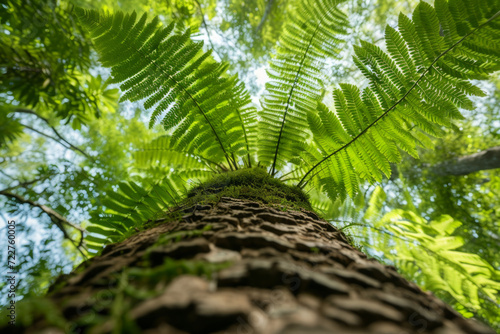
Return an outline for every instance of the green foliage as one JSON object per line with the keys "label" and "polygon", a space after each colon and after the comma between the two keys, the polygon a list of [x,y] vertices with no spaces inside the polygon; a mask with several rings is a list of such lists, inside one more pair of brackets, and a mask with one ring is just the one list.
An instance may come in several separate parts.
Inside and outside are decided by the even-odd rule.
{"label": "green foliage", "polygon": [[[464,250],[465,242],[462,237],[456,235],[462,223],[447,215],[442,215],[431,221],[425,219],[412,210],[394,209],[385,213],[386,195],[381,187],[377,187],[371,194],[368,208],[365,212],[363,217],[357,217],[353,223],[344,223],[344,228],[353,234],[359,237],[355,238],[370,252],[384,252],[384,257],[398,268],[401,273],[417,283],[424,289],[431,290],[439,296],[450,302],[460,305],[459,309],[465,315],[478,314],[486,317],[489,308],[495,308],[500,301],[499,297],[500,287],[500,272],[477,254],[470,253]],[[488,319],[495,321],[493,316]],[[391,248],[391,252],[386,251]]]}
{"label": "green foliage", "polygon": [[[3,4],[6,8],[2,10],[0,19],[4,30],[0,38],[0,67],[2,75],[0,82],[0,91],[10,98],[8,103],[16,107],[39,109],[50,108],[52,113],[63,119],[71,121],[74,128],[79,128],[94,117],[99,117],[108,110],[109,99],[113,99],[116,89],[109,89],[94,77],[86,73],[90,65],[90,41],[85,31],[68,12],[72,6],[66,2],[60,4],[52,0],[47,1],[33,0],[9,0]],[[15,99],[17,103],[12,103],[11,99]]]}
{"label": "green foliage", "polygon": [[[16,303],[16,318],[15,320],[16,326],[27,328],[41,317],[46,321],[47,325],[62,329],[67,328],[67,322],[60,310],[50,299],[42,297],[33,297]],[[3,307],[0,313],[0,326],[3,328],[8,328],[10,319],[8,316],[10,311]]]}
{"label": "green foliage", "polygon": [[[53,208],[71,220],[82,221],[94,210],[85,242],[93,254],[105,244],[122,240],[160,218],[178,218],[177,208],[200,203],[212,203],[224,196],[250,199],[285,209],[314,209],[333,220],[353,219],[350,230],[360,233],[365,248],[384,252],[404,273],[424,287],[432,289],[466,315],[472,313],[493,323],[499,319],[489,301],[498,301],[498,255],[496,251],[498,172],[435,181],[415,159],[440,136],[461,117],[461,112],[474,109],[473,96],[484,96],[477,83],[499,69],[499,0],[436,0],[433,6],[424,1],[418,5],[410,18],[400,14],[398,24],[389,24],[385,31],[385,46],[361,42],[354,49],[354,61],[368,85],[336,84],[331,95],[329,84],[340,80],[327,75],[350,71],[347,62],[338,58],[343,47],[357,38],[356,29],[363,29],[367,39],[377,40],[375,24],[358,25],[354,14],[348,17],[338,8],[372,8],[378,16],[369,22],[385,21],[386,9],[400,10],[391,0],[349,2],[341,0],[254,0],[243,3],[233,0],[120,1],[120,9],[138,8],[160,16],[148,22],[146,15],[73,10],[69,3],[8,0],[0,17],[4,34],[0,38],[0,131],[1,164],[13,164],[1,170],[0,180],[7,190]],[[237,77],[229,75],[228,68],[252,72],[279,39],[268,72],[270,78],[259,113],[250,103],[250,96]],[[389,183],[387,194],[378,187],[369,199],[362,191],[364,181],[376,183],[391,175],[392,164],[400,161],[407,153],[414,158],[405,161],[418,176],[400,196]],[[152,112],[150,127],[160,122],[166,131],[159,135],[141,125],[138,110],[134,118],[108,113],[116,110],[117,91],[110,84],[120,84],[122,100],[139,101]],[[116,316],[116,331],[125,330],[131,323],[117,315],[126,313],[134,289],[123,276],[116,301],[110,312]],[[205,272],[197,264],[172,261],[145,274],[156,277],[182,272]],[[232,60],[232,65],[216,62],[198,41],[200,27],[213,48],[209,33],[214,31],[224,47],[216,47],[217,58]],[[453,152],[469,152],[474,145],[447,137],[431,163]],[[100,76],[87,74],[90,67],[97,70],[89,36],[103,65],[111,68],[111,77],[105,83]],[[464,129],[484,145],[499,134],[492,124],[487,141],[483,125]],[[55,142],[78,155],[50,160],[46,148]],[[81,151],[56,135],[59,129],[86,149]],[[73,4],[111,9],[115,5],[77,0]],[[22,205],[6,201],[6,208],[23,215]],[[34,271],[47,272],[50,265],[41,260]],[[74,132],[64,128],[60,121],[71,122]],[[494,96],[488,103],[495,109],[499,98]],[[115,186],[104,198],[101,194],[110,184]],[[352,74],[347,78],[357,83],[360,75]],[[411,197],[418,193],[419,202],[413,205]],[[356,26],[347,35],[348,23]],[[37,276],[46,285],[47,275]],[[450,141],[465,149],[452,148]],[[120,110],[125,115],[131,110],[127,107]],[[301,191],[308,185],[308,196]]]}
{"label": "green foliage", "polygon": [[177,184],[173,181],[176,178],[166,177],[164,179],[149,186],[144,185],[140,185],[132,181],[119,183],[117,191],[108,192],[103,204],[107,209],[105,213],[94,217],[91,225],[86,230],[97,235],[87,235],[85,239],[90,250],[96,251],[101,250],[104,244],[116,242],[123,240],[138,231],[146,222],[154,220],[169,211],[169,207],[177,205],[180,197],[182,182],[177,179]]}
{"label": "green foliage", "polygon": [[[323,84],[320,73],[327,60],[336,57],[339,34],[343,33],[347,21],[334,2],[319,1],[312,3],[305,1],[290,16],[269,71],[272,81],[268,84],[258,125],[258,157],[260,162],[270,167],[271,176],[291,163],[297,166],[293,174],[300,188],[312,180],[312,185],[323,189],[331,199],[357,196],[360,181],[378,182],[391,174],[390,164],[401,160],[401,149],[416,158],[418,146],[433,146],[429,136],[440,136],[443,125],[451,126],[451,120],[462,118],[458,108],[472,109],[473,105],[468,96],[484,94],[468,80],[485,78],[487,74],[500,68],[494,55],[496,51],[482,36],[496,36],[499,32],[491,22],[497,15],[494,1],[482,3],[477,13],[473,14],[455,3],[436,2],[436,9],[425,3],[419,4],[411,20],[402,14],[399,19],[399,30],[387,26],[386,35],[387,53],[375,45],[364,42],[356,48],[354,61],[370,83],[362,92],[357,86],[342,84],[334,92],[335,112],[321,103]],[[156,106],[151,124],[168,108],[163,124],[172,134],[149,145],[143,152],[167,150],[207,163],[217,170],[237,169],[246,153],[245,165],[250,166],[255,142],[255,116],[252,107],[248,113],[239,111],[249,101],[242,87],[223,74],[225,67],[210,60],[207,53],[201,53],[201,45],[189,41],[189,32],[171,36],[173,25],[161,29],[156,20],[148,24],[144,15],[137,24],[135,15],[106,15],[91,11],[78,10],[80,17],[90,27],[104,66],[112,67],[113,82],[122,82],[121,88],[126,91],[123,98],[133,100],[146,99],[145,107]],[[145,154],[147,159],[159,162],[158,156]],[[237,99],[237,109],[225,108]],[[234,97],[235,86],[239,93]]]}
{"label": "green foliage", "polygon": [[12,142],[17,138],[21,136],[23,128],[19,121],[14,118],[8,114],[8,109],[5,105],[1,105],[0,108],[0,147],[4,146],[10,142]]}
{"label": "green foliage", "polygon": [[462,118],[458,108],[470,109],[474,107],[468,95],[482,96],[483,92],[468,80],[475,79],[485,79],[487,74],[500,69],[497,40],[500,35],[500,30],[493,20],[499,16],[499,1],[451,1],[437,0],[434,7],[422,1],[415,10],[411,19],[403,15],[399,16],[398,30],[388,26],[385,37],[387,52],[372,44],[364,42],[356,48],[354,61],[368,81],[368,87],[362,90],[352,85],[342,84],[334,91],[335,111],[331,111],[325,106],[320,106],[319,111],[308,113],[310,128],[314,137],[313,159],[309,159],[310,167],[298,184],[302,186],[312,178],[323,187],[331,198],[349,196],[354,197],[358,191],[360,181],[381,182],[383,173],[388,178],[391,174],[390,164],[401,161],[401,150],[416,158],[418,146],[430,147],[432,143],[427,136],[441,136],[443,126],[450,126],[452,120]]}
{"label": "green foliage", "polygon": [[458,301],[469,308],[476,309],[480,308],[479,293],[495,301],[500,290],[500,283],[496,282],[500,277],[500,271],[496,270],[479,256],[475,254],[466,253],[456,250],[464,245],[463,238],[452,235],[455,229],[462,224],[449,216],[441,216],[436,220],[428,222],[412,212],[396,209],[387,214],[376,224],[374,228],[383,228],[395,236],[390,243],[398,244],[396,248],[399,254],[391,259],[401,266],[406,266],[405,261],[415,264],[421,271],[423,286],[428,289],[434,291],[442,290],[448,292]]}
{"label": "green foliage", "polygon": [[310,1],[304,0],[299,3],[298,8],[289,15],[283,32],[280,38],[277,51],[271,62],[268,74],[272,80],[266,84],[266,93],[262,99],[263,110],[259,113],[261,120],[259,124],[259,161],[265,165],[271,166],[271,176],[290,162],[300,166],[302,162],[295,157],[307,149],[306,141],[310,138],[310,131],[307,122],[307,114],[315,111],[318,103],[321,99],[324,86],[321,76],[321,72],[328,58],[336,58],[339,51],[340,41],[339,36],[343,34],[348,23],[345,16],[336,6],[343,1],[332,0]]}
{"label": "green foliage", "polygon": [[166,27],[162,27],[157,17],[148,23],[146,13],[138,21],[135,13],[125,15],[121,12],[111,15],[77,8],[76,11],[80,19],[89,29],[93,38],[102,63],[112,69],[110,82],[121,83],[120,87],[125,93],[121,100],[139,101],[144,100],[145,109],[155,107],[150,120],[150,127],[160,120],[166,130],[172,130],[172,140],[176,146],[186,151],[209,157],[218,162],[226,161],[234,167],[237,163],[237,157],[251,153],[245,127],[253,122],[253,108],[248,108],[249,96],[235,76],[231,77],[226,76],[227,64],[217,63],[210,58],[210,52],[202,52],[202,43],[190,41],[190,29],[181,34],[172,33],[174,29],[173,23]]}

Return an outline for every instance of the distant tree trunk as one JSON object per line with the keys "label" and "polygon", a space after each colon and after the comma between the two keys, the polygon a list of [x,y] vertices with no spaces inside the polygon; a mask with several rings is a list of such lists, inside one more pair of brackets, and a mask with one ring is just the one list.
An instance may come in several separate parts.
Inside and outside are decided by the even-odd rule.
{"label": "distant tree trunk", "polygon": [[[72,326],[66,331],[87,332],[93,323],[92,333],[110,332],[125,333],[269,333],[297,334],[314,333],[435,333],[494,333],[472,320],[466,320],[442,301],[401,277],[393,267],[385,266],[351,246],[344,234],[311,212],[301,211],[282,211],[249,201],[223,197],[219,203],[212,205],[197,205],[183,212],[175,219],[163,220],[162,224],[136,234],[121,243],[107,246],[101,255],[93,258],[54,284],[48,296],[61,310]],[[227,262],[231,264],[215,272],[212,278],[181,274],[166,282],[168,277],[193,269],[193,263],[218,264]],[[184,271],[162,269],[167,259],[186,259]],[[180,231],[191,231],[192,236],[162,244],[166,235],[178,235]],[[48,327],[46,320],[39,319],[27,332],[40,333]],[[209,223],[212,229],[202,230]],[[129,277],[120,273],[128,270]]]}
{"label": "distant tree trunk", "polygon": [[500,168],[500,146],[496,146],[480,152],[465,156],[460,157],[454,160],[444,162],[431,167],[433,172],[438,175],[466,175],[478,171]]}
{"label": "distant tree trunk", "polygon": [[[450,160],[434,165],[424,164],[423,166],[436,175],[441,176],[458,176],[470,174],[474,172],[500,168],[500,146],[496,146],[480,152]],[[395,181],[399,176],[396,164],[391,164],[392,173],[390,179]]]}

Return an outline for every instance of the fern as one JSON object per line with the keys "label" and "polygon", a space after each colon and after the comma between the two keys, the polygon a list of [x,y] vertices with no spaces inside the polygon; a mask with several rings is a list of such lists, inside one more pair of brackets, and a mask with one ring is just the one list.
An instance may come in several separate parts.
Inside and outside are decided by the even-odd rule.
{"label": "fern", "polygon": [[91,234],[87,235],[85,239],[87,245],[90,250],[95,252],[101,250],[103,245],[120,241],[132,234],[146,222],[151,221],[168,212],[170,207],[175,206],[181,198],[181,194],[186,191],[182,187],[184,181],[173,175],[167,175],[164,179],[150,186],[144,185],[140,185],[132,181],[128,182],[121,182],[118,186],[118,191],[112,191],[107,193],[105,200],[103,204],[107,209],[104,215],[94,215],[91,226],[86,229]]}
{"label": "fern", "polygon": [[[86,241],[91,251],[99,251],[103,244],[122,240],[150,221],[157,219],[182,200],[188,183],[204,181],[214,174],[261,164],[269,168],[270,174],[303,187],[311,185],[311,204],[317,211],[346,225],[347,230],[364,232],[364,246],[384,252],[388,258],[428,289],[445,292],[470,309],[477,309],[485,297],[497,303],[500,285],[495,281],[500,273],[478,256],[460,251],[464,240],[452,234],[460,223],[446,216],[430,223],[410,210],[394,210],[381,217],[384,206],[384,192],[378,187],[368,202],[369,208],[364,214],[356,208],[365,202],[364,194],[358,190],[362,181],[376,183],[391,175],[391,163],[399,162],[405,152],[418,158],[417,148],[432,146],[432,137],[441,136],[444,127],[461,118],[460,109],[474,109],[470,96],[484,95],[471,81],[485,79],[491,73],[500,69],[500,25],[498,21],[500,0],[436,0],[434,7],[421,1],[411,18],[401,15],[396,28],[388,26],[385,32],[385,49],[363,41],[355,49],[354,62],[366,79],[367,88],[341,83],[333,92],[333,107],[323,104],[326,81],[321,74],[329,59],[336,58],[349,22],[338,7],[345,0],[300,0],[295,10],[290,13],[268,73],[271,79],[267,85],[260,112],[250,104],[250,96],[236,76],[226,75],[228,64],[214,62],[209,53],[202,50],[203,44],[191,40],[190,31],[172,24],[164,27],[157,17],[148,23],[147,16],[125,15],[119,11],[112,15],[76,9],[80,19],[88,27],[103,65],[111,68],[110,83],[118,83],[123,92],[122,100],[143,101],[145,109],[153,109],[149,126],[161,122],[167,133],[147,144],[135,154],[135,171],[161,181],[150,184],[146,181],[121,183],[118,190],[107,194],[105,215],[94,216]],[[395,248],[397,256],[386,250]],[[355,217],[355,222],[347,222],[348,217]]]}
{"label": "fern", "polygon": [[190,153],[185,151],[181,151],[172,144],[172,139],[170,135],[163,135],[146,144],[134,154],[134,161],[136,166],[140,169],[149,169],[152,167],[160,167],[164,169],[168,169],[172,168],[176,170],[190,171],[193,170],[220,171],[225,170],[225,167],[210,159]]}
{"label": "fern", "polygon": [[9,143],[14,141],[14,140],[22,135],[23,127],[19,121],[12,117],[9,113],[11,111],[10,108],[5,105],[3,99],[0,99],[0,148]]}
{"label": "fern", "polygon": [[249,157],[255,149],[249,132],[253,122],[253,110],[247,106],[250,100],[249,95],[235,76],[226,76],[227,64],[215,62],[210,56],[210,52],[202,52],[203,43],[191,41],[189,28],[183,34],[174,34],[174,23],[166,27],[161,26],[157,17],[148,23],[146,13],[138,21],[135,13],[124,15],[121,11],[112,15],[76,8],[78,16],[90,32],[103,65],[112,68],[110,82],[119,84],[123,92],[122,100],[136,101],[143,100],[145,109],[154,108],[150,121],[150,127],[161,120],[165,130],[172,130],[172,141],[176,147],[186,148],[202,156],[209,157],[218,163],[226,161],[229,169],[237,168],[238,158],[246,155]]}
{"label": "fern", "polygon": [[272,176],[288,162],[300,165],[300,160],[293,159],[299,153],[307,150],[307,142],[310,137],[307,122],[307,113],[315,110],[324,86],[321,77],[321,71],[327,59],[337,57],[340,40],[338,36],[344,34],[347,21],[344,14],[337,9],[337,5],[343,1],[335,0],[303,0],[287,19],[287,23],[280,38],[277,52],[272,61],[268,73],[272,81],[266,84],[266,93],[262,100],[263,109],[260,113],[259,132],[259,158],[260,162],[271,167],[270,172]]}
{"label": "fern", "polygon": [[[476,310],[481,307],[481,299],[487,298],[495,303],[499,302],[500,283],[497,282],[500,272],[489,264],[478,255],[459,251],[464,244],[464,240],[460,237],[452,235],[461,226],[460,222],[447,215],[443,215],[432,221],[426,220],[411,210],[395,209],[384,214],[383,207],[385,203],[385,192],[377,186],[370,197],[368,209],[364,212],[364,217],[359,217],[354,213],[354,223],[344,222],[345,227],[351,234],[359,232],[364,236],[356,239],[366,248],[376,252],[383,252],[385,257],[392,262],[406,275],[411,275],[411,279],[418,282],[423,288],[437,292],[446,292],[461,304],[470,310]],[[356,210],[356,206],[350,206]]]}
{"label": "fern", "polygon": [[468,80],[475,79],[485,79],[487,74],[500,69],[500,27],[495,19],[499,16],[500,0],[485,1],[465,0],[448,1],[436,0],[435,8],[422,1],[415,10],[411,19],[403,15],[399,17],[398,30],[388,26],[385,35],[387,52],[372,44],[364,42],[356,48],[354,61],[368,81],[368,87],[362,90],[353,85],[343,84],[333,93],[336,108],[332,111],[322,105],[318,112],[308,111],[309,124],[314,137],[313,151],[304,156],[309,166],[298,184],[303,187],[311,180],[325,189],[331,198],[356,195],[361,180],[367,180],[373,183],[391,175],[390,163],[401,161],[401,150],[417,158],[417,146],[426,147],[433,146],[428,136],[439,136],[442,132],[442,126],[449,126],[453,120],[462,118],[459,109],[472,109],[471,95],[482,96],[483,92]]}
{"label": "fern", "polygon": [[[462,224],[447,216],[442,216],[436,221],[427,222],[412,212],[400,210],[394,210],[381,219],[376,227],[383,227],[389,232],[393,234],[392,243],[396,244],[398,256],[391,259],[401,262],[410,262],[415,264],[421,271],[425,288],[435,291],[443,290],[447,292],[463,305],[471,309],[476,309],[480,308],[479,293],[487,297],[492,301],[497,302],[497,296],[500,291],[500,283],[495,281],[500,272],[496,270],[478,255],[462,252],[458,250],[464,243],[463,239],[452,235],[453,231]],[[392,255],[387,255],[390,259]]]}

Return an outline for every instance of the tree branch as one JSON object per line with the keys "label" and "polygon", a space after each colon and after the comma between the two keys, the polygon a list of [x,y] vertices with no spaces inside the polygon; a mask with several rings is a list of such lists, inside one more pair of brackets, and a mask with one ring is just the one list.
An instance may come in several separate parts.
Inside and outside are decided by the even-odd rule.
{"label": "tree branch", "polygon": [[265,11],[257,28],[256,27],[256,32],[258,35],[261,31],[271,11],[275,0],[268,0],[267,4],[266,5]]}
{"label": "tree branch", "polygon": [[66,145],[56,138],[52,136],[38,130],[32,127],[22,123],[18,123],[22,126],[45,137],[50,139],[58,143],[62,146],[67,149],[70,149],[70,147]]}
{"label": "tree branch", "polygon": [[[14,110],[14,112],[34,115],[38,118],[45,122],[51,129],[56,136],[67,145],[71,149],[80,153],[90,160],[94,161],[93,160],[93,158],[89,156],[89,155],[79,148],[72,144],[68,141],[61,135],[59,133],[50,123],[49,120],[36,113],[35,111],[29,109],[19,108]],[[57,141],[55,138],[38,132],[38,133]],[[24,125],[26,127],[32,130],[37,131],[32,128],[28,127]]]}
{"label": "tree branch", "polygon": [[212,42],[208,28],[208,26],[205,20],[203,11],[201,5],[198,0],[193,0],[197,5],[199,9],[202,21],[202,23],[206,31],[209,43],[210,43],[211,48],[216,55],[222,60],[222,59],[216,50]]}
{"label": "tree branch", "polygon": [[[44,175],[42,177],[28,181],[23,182],[17,181],[19,183],[15,186],[11,186],[4,189],[0,191],[0,193],[3,192],[9,191],[19,187],[26,187],[35,183],[46,180],[50,175]],[[3,174],[11,178],[12,179],[10,176],[4,173]]]}
{"label": "tree branch", "polygon": [[[70,241],[81,254],[85,259],[87,258],[81,249],[83,244],[84,236],[84,229],[70,222],[63,216],[51,208],[39,203],[10,192],[5,190],[0,191],[0,195],[2,195],[12,199],[22,204],[28,204],[33,207],[36,207],[40,209],[51,218],[52,222],[54,222],[59,229],[63,232],[64,237]],[[80,240],[78,244],[73,240],[64,227],[63,224],[67,225],[79,231],[80,233]]]}

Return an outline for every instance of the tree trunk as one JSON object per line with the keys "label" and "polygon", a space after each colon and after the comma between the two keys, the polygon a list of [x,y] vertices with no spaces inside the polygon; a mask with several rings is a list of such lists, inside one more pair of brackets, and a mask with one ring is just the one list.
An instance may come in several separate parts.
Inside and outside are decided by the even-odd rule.
{"label": "tree trunk", "polygon": [[478,171],[500,168],[500,146],[496,146],[480,152],[466,156],[460,157],[452,161],[447,161],[431,167],[433,172],[438,175],[466,175]]}
{"label": "tree trunk", "polygon": [[[312,213],[305,211],[282,211],[254,202],[223,197],[219,203],[212,205],[197,205],[182,212],[182,217],[164,219],[161,224],[132,236],[123,242],[107,246],[101,254],[84,263],[71,274],[60,278],[51,289],[48,296],[60,309],[68,323],[64,331],[106,333],[114,330],[118,333],[270,333],[379,333],[383,334],[424,333],[494,333],[473,320],[466,320],[442,301],[402,278],[393,267],[385,266],[351,246],[344,234]],[[39,318],[26,332],[37,333],[49,327],[47,319]],[[201,276],[185,274],[196,273]]]}
{"label": "tree trunk", "polygon": [[[494,169],[500,168],[500,146],[495,146],[483,151],[454,159],[442,162],[436,165],[424,164],[424,168],[428,168],[433,174],[440,176],[458,176],[467,175],[478,171]],[[399,175],[396,164],[391,164],[391,168],[392,172],[390,180],[394,180],[398,179]]]}

